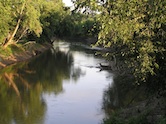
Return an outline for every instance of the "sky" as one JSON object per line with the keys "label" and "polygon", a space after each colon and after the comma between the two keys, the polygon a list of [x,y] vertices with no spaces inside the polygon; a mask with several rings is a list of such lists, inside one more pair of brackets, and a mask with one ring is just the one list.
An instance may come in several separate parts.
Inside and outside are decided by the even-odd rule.
{"label": "sky", "polygon": [[72,6],[73,5],[71,1],[72,0],[63,0],[63,2],[64,2],[66,6]]}

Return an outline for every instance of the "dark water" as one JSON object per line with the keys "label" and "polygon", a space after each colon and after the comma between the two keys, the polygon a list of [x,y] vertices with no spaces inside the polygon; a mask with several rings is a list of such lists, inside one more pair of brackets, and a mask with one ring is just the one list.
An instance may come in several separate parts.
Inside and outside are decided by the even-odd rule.
{"label": "dark water", "polygon": [[95,56],[93,51],[87,50],[86,51],[77,45],[73,46],[69,44],[64,42],[54,43],[54,48],[44,53],[38,57],[27,62],[19,63],[15,65],[6,68],[0,71],[0,124],[100,124],[105,115],[102,110],[103,102],[103,94],[105,93],[105,89],[112,85],[113,79],[113,74],[109,72],[105,71],[100,71],[100,69],[95,67],[100,63],[106,62],[104,59]]}

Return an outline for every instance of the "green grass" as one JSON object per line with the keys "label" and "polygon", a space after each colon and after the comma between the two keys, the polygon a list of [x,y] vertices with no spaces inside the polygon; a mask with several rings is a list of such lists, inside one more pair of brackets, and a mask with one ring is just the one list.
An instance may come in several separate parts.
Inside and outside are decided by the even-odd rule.
{"label": "green grass", "polygon": [[15,54],[16,53],[20,53],[24,51],[23,47],[20,45],[15,45],[13,44],[11,45],[6,48],[0,47],[0,56],[4,58],[9,57],[11,55]]}

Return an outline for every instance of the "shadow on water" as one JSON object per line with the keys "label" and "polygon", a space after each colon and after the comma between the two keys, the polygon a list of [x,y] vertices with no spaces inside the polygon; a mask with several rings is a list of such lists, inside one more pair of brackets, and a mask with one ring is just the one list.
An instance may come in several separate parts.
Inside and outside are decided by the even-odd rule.
{"label": "shadow on water", "polygon": [[149,86],[147,89],[146,84],[139,86],[137,86],[133,85],[134,80],[130,77],[126,75],[118,75],[114,77],[114,81],[112,85],[111,85],[104,91],[103,100],[103,109],[105,113],[106,114],[104,119],[103,120],[103,124],[165,124],[166,120],[166,116],[165,118],[166,112],[166,105],[165,98],[163,97],[159,97],[153,96],[155,95],[150,92],[148,92]]}
{"label": "shadow on water", "polygon": [[52,49],[53,50],[49,50],[36,58],[28,62],[21,63],[7,67],[1,70],[0,71],[0,99],[1,103],[0,108],[0,123],[7,124],[38,124],[38,123],[42,124],[45,116],[46,109],[47,109],[45,101],[43,98],[42,93],[51,93],[58,94],[63,92],[63,81],[66,80],[72,79],[76,81],[82,73],[80,68],[76,68],[72,66],[73,60],[73,56],[69,53],[61,52],[60,50],[56,50]]}
{"label": "shadow on water", "polygon": [[103,110],[105,111],[106,115],[106,117],[112,115],[122,108],[131,106],[132,105],[137,104],[137,103],[146,99],[148,95],[144,86],[135,86],[134,83],[134,78],[133,80],[132,76],[125,74],[127,75],[118,75],[114,76],[113,81],[113,83],[106,88],[103,95]]}

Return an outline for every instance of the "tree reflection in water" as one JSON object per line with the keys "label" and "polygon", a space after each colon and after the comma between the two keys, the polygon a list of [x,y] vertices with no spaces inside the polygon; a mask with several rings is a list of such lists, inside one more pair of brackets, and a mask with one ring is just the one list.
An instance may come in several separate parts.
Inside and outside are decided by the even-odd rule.
{"label": "tree reflection in water", "polygon": [[1,103],[0,108],[0,123],[7,124],[13,123],[22,124],[35,124],[39,123],[41,124],[45,122],[43,122],[46,109],[46,104],[43,98],[42,99],[42,94],[43,92],[52,93],[52,92],[56,94],[63,92],[63,86],[62,84],[64,80],[68,80],[73,77],[73,80],[77,80],[80,76],[82,73],[80,68],[77,68],[73,67],[72,62],[73,64],[73,58],[71,54],[69,53],[62,52],[58,50],[49,50],[36,58],[28,62],[21,63],[7,67],[1,70],[0,71],[0,99]]}

